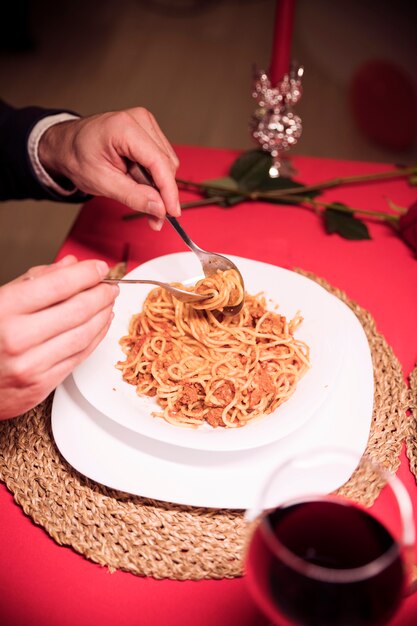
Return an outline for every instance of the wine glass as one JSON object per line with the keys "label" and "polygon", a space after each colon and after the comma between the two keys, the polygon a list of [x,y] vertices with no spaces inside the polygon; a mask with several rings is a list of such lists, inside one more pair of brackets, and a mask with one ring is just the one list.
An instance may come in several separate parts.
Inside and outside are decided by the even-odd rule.
{"label": "wine glass", "polygon": [[373,626],[386,624],[395,612],[409,587],[415,534],[411,501],[406,489],[399,479],[366,456],[361,459],[361,468],[368,470],[385,485],[375,505],[369,509],[333,491],[348,480],[358,464],[359,454],[346,450],[322,449],[303,453],[286,461],[275,470],[265,484],[254,507],[246,515],[251,531],[246,557],[246,578],[251,594],[260,608],[273,623],[284,626]]}

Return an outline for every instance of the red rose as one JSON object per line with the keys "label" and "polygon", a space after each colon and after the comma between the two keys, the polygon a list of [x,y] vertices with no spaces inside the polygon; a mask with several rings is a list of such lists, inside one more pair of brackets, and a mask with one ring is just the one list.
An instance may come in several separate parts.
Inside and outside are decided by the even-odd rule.
{"label": "red rose", "polygon": [[408,209],[407,213],[401,216],[399,220],[399,231],[400,235],[404,241],[408,244],[413,251],[417,254],[417,201]]}

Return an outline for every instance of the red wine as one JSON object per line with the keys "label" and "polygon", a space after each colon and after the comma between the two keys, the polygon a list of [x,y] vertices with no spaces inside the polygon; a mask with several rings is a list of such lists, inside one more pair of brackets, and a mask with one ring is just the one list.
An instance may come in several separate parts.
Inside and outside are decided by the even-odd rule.
{"label": "red wine", "polygon": [[[269,554],[269,593],[278,610],[278,615],[282,615],[295,624],[305,626],[372,626],[386,623],[394,613],[401,600],[405,584],[405,573],[400,548],[391,535],[377,520],[361,508],[329,500],[300,503],[276,510],[263,521],[267,550]],[[287,548],[304,562],[335,570],[344,570],[365,566],[390,550],[392,558],[387,560],[384,568],[349,581],[333,580],[330,576],[320,580],[312,571],[309,575],[302,569],[305,563],[301,563],[301,568],[291,566],[287,559],[282,560],[279,549],[274,549],[274,535]]]}

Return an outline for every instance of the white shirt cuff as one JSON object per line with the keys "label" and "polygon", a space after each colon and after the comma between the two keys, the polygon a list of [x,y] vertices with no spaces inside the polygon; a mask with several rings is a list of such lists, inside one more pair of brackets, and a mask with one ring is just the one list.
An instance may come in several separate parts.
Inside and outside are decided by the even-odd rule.
{"label": "white shirt cuff", "polygon": [[69,190],[62,187],[55,181],[52,178],[41,164],[38,153],[39,142],[44,133],[52,126],[58,123],[73,119],[79,119],[78,116],[68,113],[61,113],[45,117],[35,124],[28,138],[28,145],[27,143],[29,157],[34,171],[39,181],[45,186],[51,189],[62,196],[71,196],[79,190],[75,187]]}

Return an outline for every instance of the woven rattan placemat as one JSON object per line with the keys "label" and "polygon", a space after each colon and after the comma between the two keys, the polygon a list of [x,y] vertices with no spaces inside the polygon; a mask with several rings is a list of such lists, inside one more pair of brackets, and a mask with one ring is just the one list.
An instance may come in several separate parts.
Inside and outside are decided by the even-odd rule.
{"label": "woven rattan placemat", "polygon": [[412,372],[409,378],[410,385],[409,390],[409,405],[411,416],[408,422],[409,427],[406,440],[406,449],[410,464],[410,468],[417,481],[417,366]]}
{"label": "woven rattan placemat", "polygon": [[[14,495],[15,500],[35,523],[43,527],[58,544],[69,546],[86,557],[112,570],[119,569],[156,578],[193,579],[235,577],[241,575],[246,532],[242,511],[204,509],[171,504],[129,495],[109,489],[86,478],[73,469],[59,454],[52,438],[50,424],[51,397],[21,417],[0,423],[0,478]],[[399,455],[406,431],[407,390],[399,363],[385,340],[377,331],[372,315],[347,298],[345,294],[312,275],[304,273],[344,301],[359,318],[367,335],[372,355],[375,378],[375,392],[373,418],[367,452],[388,468],[395,471],[399,464]],[[371,504],[382,486],[362,469],[350,479],[347,490],[349,496],[367,505]]]}

